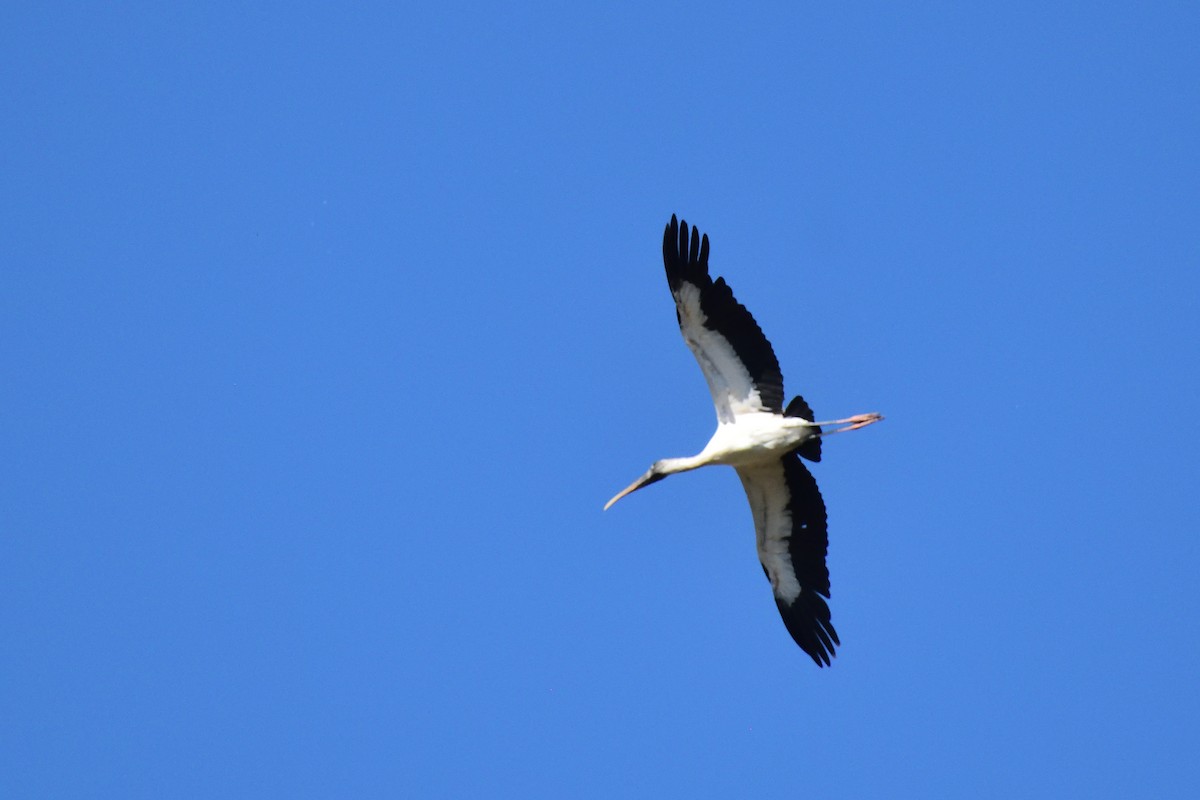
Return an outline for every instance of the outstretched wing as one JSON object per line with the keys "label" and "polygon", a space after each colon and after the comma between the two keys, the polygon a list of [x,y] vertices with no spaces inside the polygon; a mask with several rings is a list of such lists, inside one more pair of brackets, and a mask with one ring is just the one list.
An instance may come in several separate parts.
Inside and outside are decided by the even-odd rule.
{"label": "outstretched wing", "polygon": [[720,276],[714,282],[708,274],[709,241],[706,234],[702,239],[697,229],[691,231],[690,242],[687,222],[679,223],[674,214],[664,233],[663,252],[666,275],[676,306],[681,333],[698,361],[712,394],[719,422],[732,422],[738,414],[760,411],[782,412],[783,408],[783,382],[778,361],[769,342],[748,310],[735,299],[730,288]]}
{"label": "outstretched wing", "polygon": [[776,462],[736,468],[749,500],[755,523],[758,556],[772,587],[777,606],[787,629],[800,648],[820,666],[829,665],[839,643],[826,599],[830,594],[830,583],[826,560],[828,544],[826,510],[815,481],[794,452]]}

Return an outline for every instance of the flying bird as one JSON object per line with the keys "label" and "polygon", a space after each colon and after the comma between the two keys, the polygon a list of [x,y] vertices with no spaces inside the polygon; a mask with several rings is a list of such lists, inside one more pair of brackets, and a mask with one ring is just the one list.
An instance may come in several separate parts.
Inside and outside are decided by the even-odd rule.
{"label": "flying bird", "polygon": [[822,436],[861,428],[882,419],[881,414],[871,413],[818,423],[803,397],[796,396],[784,407],[783,379],[773,348],[748,310],[737,301],[722,276],[713,281],[708,272],[709,239],[681,222],[673,215],[664,232],[663,253],[665,270],[683,338],[698,361],[712,395],[718,422],[716,432],[698,455],[654,461],[647,472],[607,502],[605,510],[630,493],[677,473],[719,463],[734,467],[746,491],[755,525],[757,552],[785,626],[800,648],[820,666],[828,666],[840,642],[829,611],[830,582],[826,559],[828,545],[826,509],[817,485],[800,458],[820,462]]}

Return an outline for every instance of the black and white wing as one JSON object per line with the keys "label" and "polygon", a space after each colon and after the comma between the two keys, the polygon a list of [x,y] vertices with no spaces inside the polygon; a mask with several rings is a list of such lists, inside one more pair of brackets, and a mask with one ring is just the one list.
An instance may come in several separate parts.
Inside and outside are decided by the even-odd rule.
{"label": "black and white wing", "polygon": [[674,214],[664,233],[663,252],[666,274],[676,306],[681,333],[703,371],[714,401],[719,422],[731,422],[739,414],[760,411],[782,412],[783,408],[783,382],[778,361],[769,342],[748,310],[735,299],[730,288],[720,276],[714,282],[708,274],[709,241],[693,228],[690,239],[687,222],[679,223]]}
{"label": "black and white wing", "polygon": [[826,510],[815,481],[794,452],[776,462],[737,468],[753,513],[759,559],[770,582],[783,622],[796,643],[820,666],[828,666],[839,643],[826,599],[830,594],[830,583],[826,560],[828,544]]}

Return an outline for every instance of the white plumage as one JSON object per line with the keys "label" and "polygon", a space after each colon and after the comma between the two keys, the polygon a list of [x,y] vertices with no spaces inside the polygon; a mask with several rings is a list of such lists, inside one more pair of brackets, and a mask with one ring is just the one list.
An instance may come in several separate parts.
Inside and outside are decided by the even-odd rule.
{"label": "white plumage", "polygon": [[799,458],[820,461],[822,435],[861,428],[883,418],[878,414],[864,414],[828,422],[815,422],[807,404],[798,395],[784,408],[783,380],[773,349],[748,311],[738,303],[722,277],[712,280],[708,273],[709,239],[679,222],[674,215],[664,231],[664,264],[683,338],[697,359],[711,392],[719,426],[703,450],[695,456],[657,460],[647,472],[604,505],[606,510],[623,497],[666,476],[712,464],[733,465],[743,483],[755,523],[757,551],[785,625],[799,646],[819,665],[828,665],[839,643],[826,600],[831,592],[825,559],[828,544],[825,507],[815,482]]}

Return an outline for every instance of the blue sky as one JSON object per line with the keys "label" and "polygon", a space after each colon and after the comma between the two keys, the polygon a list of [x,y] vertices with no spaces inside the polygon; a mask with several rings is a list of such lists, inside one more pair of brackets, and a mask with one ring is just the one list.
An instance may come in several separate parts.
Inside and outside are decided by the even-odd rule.
{"label": "blue sky", "polygon": [[[818,6],[361,4],[41,4],[0,11],[0,365],[0,753],[3,797],[1193,797],[1200,780],[1197,472],[1200,315],[1200,12],[1193,3]],[[678,335],[660,260],[661,227],[675,212],[711,235],[713,261],[774,342],[789,393],[803,393],[821,418],[881,410],[887,422],[829,442],[815,473],[830,510],[832,610],[843,645],[832,668],[818,671],[784,631],[754,554],[752,522],[736,475],[718,468],[671,478],[601,514],[601,504],[658,458],[698,452],[715,424],[703,379]]]}

